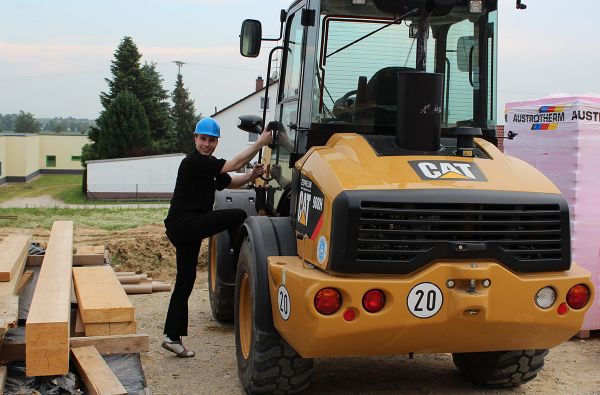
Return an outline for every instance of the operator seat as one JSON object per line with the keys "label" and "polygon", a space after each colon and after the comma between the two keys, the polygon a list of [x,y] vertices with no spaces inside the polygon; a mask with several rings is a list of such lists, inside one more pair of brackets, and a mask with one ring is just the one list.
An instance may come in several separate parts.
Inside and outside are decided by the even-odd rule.
{"label": "operator seat", "polygon": [[404,67],[386,67],[377,71],[368,82],[366,87],[365,98],[369,114],[368,116],[373,119],[374,124],[396,125],[397,99],[397,73],[404,71],[414,71],[414,68]]}

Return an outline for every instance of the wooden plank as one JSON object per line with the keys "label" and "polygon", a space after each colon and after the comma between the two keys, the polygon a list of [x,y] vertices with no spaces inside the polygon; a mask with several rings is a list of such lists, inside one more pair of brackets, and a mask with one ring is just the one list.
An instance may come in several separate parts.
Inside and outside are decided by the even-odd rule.
{"label": "wooden plank", "polygon": [[22,270],[21,262],[27,257],[31,236],[27,235],[9,235],[0,242],[0,282],[9,282],[15,275],[17,271]]}
{"label": "wooden plank", "polygon": [[95,267],[89,267],[73,268],[73,276],[78,303],[84,324],[97,323],[122,322],[130,322],[135,320],[134,308],[110,266],[99,266]]}
{"label": "wooden plank", "polygon": [[[79,255],[75,254],[77,255],[73,255],[73,266],[90,266],[105,265],[104,256],[95,254],[89,255]],[[41,266],[43,262],[44,255],[29,255],[27,258],[27,266]]]}
{"label": "wooden plank", "polygon": [[149,336],[144,334],[131,335],[99,336],[87,337],[71,338],[70,341],[72,347],[78,347],[92,345],[99,351],[101,355],[106,355],[149,352]]}
{"label": "wooden plank", "polygon": [[137,330],[137,324],[135,320],[131,322],[115,323],[100,323],[84,324],[85,332],[85,336],[105,336],[114,335],[135,334]]}
{"label": "wooden plank", "polygon": [[[129,335],[104,336],[82,337],[70,337],[70,347],[95,346],[101,355],[110,355],[149,352],[149,336],[145,334],[133,334]],[[6,362],[25,361],[25,343],[21,340],[5,340],[0,350],[0,362]]]}
{"label": "wooden plank", "polygon": [[4,394],[4,389],[7,376],[7,367],[5,366],[0,366],[0,394]]}
{"label": "wooden plank", "polygon": [[74,357],[76,366],[90,394],[95,395],[124,395],[128,393],[102,357],[98,352],[95,347],[91,346],[71,348]]}
{"label": "wooden plank", "polygon": [[31,270],[28,270],[24,271],[17,286],[15,290],[15,294],[20,295],[22,290],[25,286],[31,279],[33,276],[33,271]]}
{"label": "wooden plank", "polygon": [[1,340],[8,329],[9,328],[16,326],[18,319],[19,297],[16,295],[11,295],[0,299],[0,343],[1,345]]}
{"label": "wooden plank", "polygon": [[26,376],[42,376],[66,374],[69,370],[69,341],[70,317],[73,228],[73,221],[55,221],[52,228],[45,256],[31,304],[26,325]]}
{"label": "wooden plank", "polygon": [[83,322],[81,319],[81,314],[78,309],[76,312],[76,319],[75,326],[74,330],[75,336],[85,336],[85,330]]}

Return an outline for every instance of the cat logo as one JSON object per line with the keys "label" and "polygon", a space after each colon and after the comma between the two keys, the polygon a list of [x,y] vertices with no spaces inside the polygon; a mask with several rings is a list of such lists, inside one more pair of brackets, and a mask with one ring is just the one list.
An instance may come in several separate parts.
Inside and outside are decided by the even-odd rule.
{"label": "cat logo", "polygon": [[301,190],[299,196],[299,204],[298,215],[297,219],[300,224],[307,226],[308,220],[309,204],[310,206],[311,195]]}
{"label": "cat logo", "polygon": [[437,161],[434,160],[430,161],[409,161],[409,163],[413,169],[423,180],[458,181],[477,181],[486,182],[487,180],[483,173],[475,163],[467,162],[459,162]]}

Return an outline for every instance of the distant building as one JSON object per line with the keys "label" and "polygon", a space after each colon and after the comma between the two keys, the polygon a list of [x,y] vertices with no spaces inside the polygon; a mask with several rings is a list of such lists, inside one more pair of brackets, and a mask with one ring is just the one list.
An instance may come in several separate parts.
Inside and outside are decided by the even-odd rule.
{"label": "distant building", "polygon": [[26,182],[41,174],[80,174],[83,170],[80,159],[82,148],[85,144],[90,142],[87,135],[61,133],[63,134],[49,133],[0,133],[0,185],[9,182]]}
{"label": "distant building", "polygon": [[218,121],[221,126],[221,140],[215,151],[214,155],[219,158],[230,159],[255,141],[258,135],[245,132],[237,128],[238,122],[238,117],[242,115],[257,115],[262,117],[264,105],[267,104],[267,122],[274,118],[275,101],[278,90],[278,80],[272,81],[269,87],[269,98],[266,104],[264,99],[265,93],[265,88],[262,77],[258,77],[256,81],[256,87],[255,91],[210,116]]}

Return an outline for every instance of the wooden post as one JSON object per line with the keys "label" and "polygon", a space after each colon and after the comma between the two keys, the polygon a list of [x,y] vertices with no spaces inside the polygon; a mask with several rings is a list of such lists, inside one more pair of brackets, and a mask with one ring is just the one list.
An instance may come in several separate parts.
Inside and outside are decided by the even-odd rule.
{"label": "wooden post", "polygon": [[31,304],[26,325],[26,376],[42,376],[66,374],[69,370],[69,342],[72,265],[73,221],[54,221],[46,253]]}

